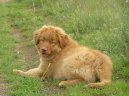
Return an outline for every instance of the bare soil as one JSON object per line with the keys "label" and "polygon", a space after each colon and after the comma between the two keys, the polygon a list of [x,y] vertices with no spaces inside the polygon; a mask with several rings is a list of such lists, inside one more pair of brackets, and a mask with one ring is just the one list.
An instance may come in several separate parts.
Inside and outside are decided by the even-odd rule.
{"label": "bare soil", "polygon": [[4,79],[4,75],[0,72],[0,96],[8,96],[9,87],[8,89],[8,87],[9,83]]}
{"label": "bare soil", "polygon": [[0,0],[0,3],[5,3],[10,1],[12,0]]}
{"label": "bare soil", "polygon": [[15,51],[16,52],[18,57],[20,61],[19,61],[21,65],[21,63],[24,64],[23,67],[24,65],[29,67],[29,68],[38,66],[39,62],[39,57],[36,49],[33,45],[33,47],[29,47],[27,43],[28,42],[30,42],[26,39],[28,38],[23,37],[20,30],[16,28],[14,28],[13,31],[13,36],[16,42],[16,46]]}

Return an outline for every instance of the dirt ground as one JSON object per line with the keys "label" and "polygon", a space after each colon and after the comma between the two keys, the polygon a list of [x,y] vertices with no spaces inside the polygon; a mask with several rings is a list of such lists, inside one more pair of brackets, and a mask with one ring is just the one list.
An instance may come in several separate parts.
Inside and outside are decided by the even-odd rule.
{"label": "dirt ground", "polygon": [[[12,34],[16,42],[16,46],[15,51],[17,55],[20,59],[22,61],[18,61],[23,63],[21,64],[29,64],[26,66],[31,67],[36,67],[39,63],[39,57],[37,51],[35,47],[27,47],[27,38],[24,38],[21,33],[19,29],[15,28],[13,28],[13,32],[12,33],[14,34]],[[29,67],[28,69],[30,69]]]}
{"label": "dirt ground", "polygon": [[4,78],[3,74],[0,72],[0,96],[8,96],[8,89],[9,91],[8,87],[8,83]]}
{"label": "dirt ground", "polygon": [[0,3],[5,3],[9,1],[12,1],[10,0],[0,0]]}

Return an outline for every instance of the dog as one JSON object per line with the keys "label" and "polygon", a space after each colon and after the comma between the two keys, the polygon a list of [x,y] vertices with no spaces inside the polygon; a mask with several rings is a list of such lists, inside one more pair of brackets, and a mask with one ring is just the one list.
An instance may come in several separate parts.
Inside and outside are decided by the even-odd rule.
{"label": "dog", "polygon": [[44,25],[44,26],[36,31],[35,30],[34,37],[35,43],[40,59],[40,63],[38,67],[37,68],[31,69],[25,72],[21,70],[14,69],[13,72],[20,75],[28,77],[41,78],[47,78],[58,79],[62,81],[59,84],[60,87],[64,87],[70,85],[78,84],[79,83],[84,82],[86,83],[88,87],[97,88],[102,87],[111,83],[112,75],[112,62],[110,58],[105,54],[97,50],[86,47],[80,45],[68,35],[66,33],[62,28],[54,26],[48,25]]}

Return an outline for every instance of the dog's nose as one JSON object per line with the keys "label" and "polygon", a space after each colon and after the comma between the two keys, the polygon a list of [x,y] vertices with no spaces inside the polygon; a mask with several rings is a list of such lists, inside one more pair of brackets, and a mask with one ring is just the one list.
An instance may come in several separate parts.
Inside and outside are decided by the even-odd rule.
{"label": "dog's nose", "polygon": [[47,48],[42,48],[42,50],[41,48],[42,52],[46,52],[47,50]]}

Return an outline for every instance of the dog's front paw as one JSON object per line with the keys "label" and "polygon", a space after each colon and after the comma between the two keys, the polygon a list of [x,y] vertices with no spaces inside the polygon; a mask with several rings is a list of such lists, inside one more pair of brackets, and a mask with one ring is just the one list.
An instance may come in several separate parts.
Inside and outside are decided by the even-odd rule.
{"label": "dog's front paw", "polygon": [[23,71],[15,69],[13,69],[13,73],[17,74],[21,74]]}
{"label": "dog's front paw", "polygon": [[62,81],[59,83],[59,87],[62,88],[66,87],[65,86],[65,82],[63,81]]}
{"label": "dog's front paw", "polygon": [[13,73],[17,73],[18,70],[17,69],[13,69]]}
{"label": "dog's front paw", "polygon": [[91,88],[101,89],[101,86],[99,86],[95,83],[91,83],[87,85],[90,89]]}

